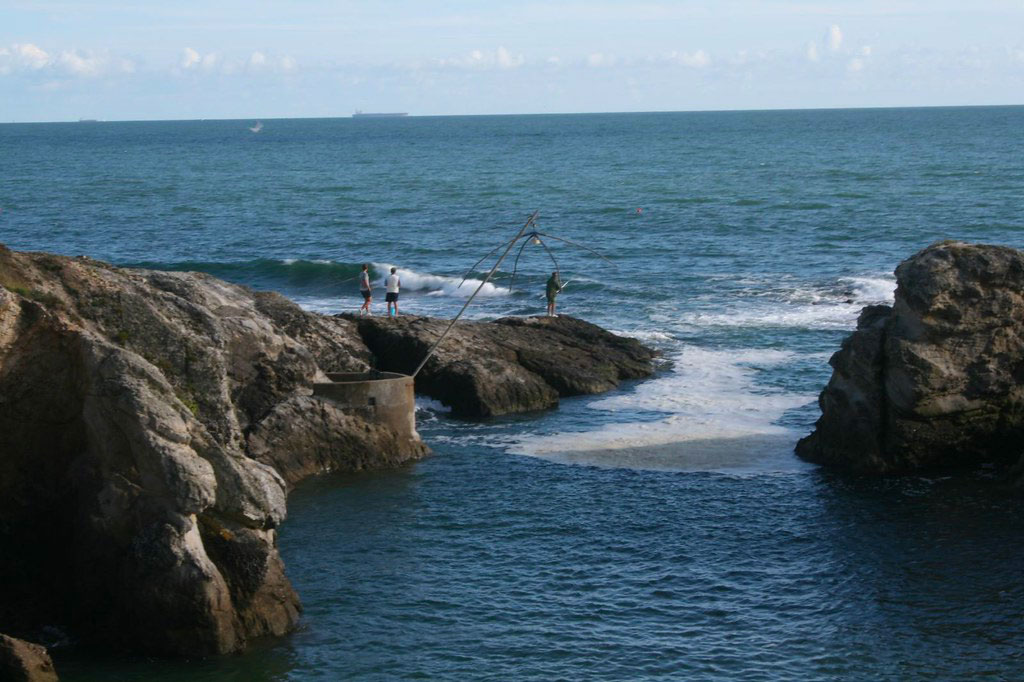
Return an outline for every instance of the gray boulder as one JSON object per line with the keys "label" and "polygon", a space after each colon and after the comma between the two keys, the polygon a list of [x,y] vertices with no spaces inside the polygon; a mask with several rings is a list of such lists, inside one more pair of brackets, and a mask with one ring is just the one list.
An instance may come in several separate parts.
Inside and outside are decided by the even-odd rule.
{"label": "gray boulder", "polygon": [[1004,247],[943,242],[927,248],[900,264],[896,271],[897,283],[894,306],[872,306],[862,312],[856,330],[829,361],[835,371],[819,399],[822,414],[812,433],[797,444],[797,454],[808,460],[853,471],[887,473],[1017,462],[1024,450],[1024,252]]}

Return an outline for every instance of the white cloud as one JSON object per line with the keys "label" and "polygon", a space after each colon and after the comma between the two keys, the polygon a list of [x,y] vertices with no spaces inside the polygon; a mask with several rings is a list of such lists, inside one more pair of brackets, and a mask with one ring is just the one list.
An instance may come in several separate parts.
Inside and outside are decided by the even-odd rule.
{"label": "white cloud", "polygon": [[607,55],[603,53],[593,53],[587,56],[586,61],[587,66],[595,68],[614,66],[617,61],[614,55]]}
{"label": "white cloud", "polygon": [[20,44],[16,43],[7,48],[0,48],[0,74],[6,74],[16,71],[26,70],[31,71],[37,71],[51,64],[52,58],[48,53],[32,43]]}
{"label": "white cloud", "polygon": [[192,67],[200,61],[200,56],[197,51],[190,47],[183,48],[182,56],[180,63],[181,68],[187,69]]}
{"label": "white cloud", "polygon": [[196,50],[190,47],[185,47],[182,52],[182,56],[179,62],[180,68],[186,70],[195,70],[200,69],[204,71],[211,71],[217,66],[220,59],[219,55],[213,52],[203,55]]}
{"label": "white cloud", "polygon": [[56,62],[70,74],[78,76],[94,77],[98,75],[106,69],[108,65],[108,61],[105,57],[92,54],[83,54],[76,51],[63,51]]}
{"label": "white cloud", "polygon": [[432,64],[442,67],[447,67],[477,69],[489,69],[493,68],[506,69],[518,68],[526,63],[525,57],[521,54],[513,54],[505,47],[499,46],[495,51],[488,51],[474,49],[463,57],[445,58],[432,60]]}
{"label": "white cloud", "polygon": [[832,25],[828,30],[826,42],[830,51],[837,52],[842,48],[843,36],[840,27],[837,25]]}
{"label": "white cloud", "polygon": [[819,61],[819,56],[817,44],[814,42],[808,42],[806,49],[806,56],[809,61],[814,62]]}
{"label": "white cloud", "polygon": [[13,50],[18,57],[21,63],[33,69],[38,69],[42,68],[48,64],[50,60],[50,56],[40,48],[33,44],[14,44]]}
{"label": "white cloud", "polygon": [[861,72],[864,68],[865,64],[863,59],[857,57],[849,61],[847,65],[847,71],[851,73],[856,73]]}
{"label": "white cloud", "polygon": [[524,55],[513,55],[505,48],[500,46],[497,50],[496,55],[497,63],[499,67],[504,69],[515,68],[522,65],[525,61]]}
{"label": "white cloud", "polygon": [[[278,57],[266,54],[260,51],[253,51],[245,62],[244,67],[250,74],[257,73],[281,73],[297,70],[298,64],[295,58],[287,55]],[[223,73],[235,72],[239,66],[226,61],[221,68]]]}
{"label": "white cloud", "polygon": [[678,62],[683,65],[695,68],[702,68],[707,66],[711,63],[711,59],[707,52],[702,49],[699,49],[689,54],[685,53],[679,55]]}
{"label": "white cloud", "polygon": [[52,55],[34,44],[26,43],[0,48],[0,76],[18,71],[29,73],[39,73],[51,78],[68,76],[89,78],[118,73],[134,73],[136,66],[131,60],[113,56],[108,51],[97,51],[65,50],[56,55]]}
{"label": "white cloud", "polygon": [[872,53],[872,48],[869,44],[861,47],[860,51],[860,55],[866,57],[870,57]]}

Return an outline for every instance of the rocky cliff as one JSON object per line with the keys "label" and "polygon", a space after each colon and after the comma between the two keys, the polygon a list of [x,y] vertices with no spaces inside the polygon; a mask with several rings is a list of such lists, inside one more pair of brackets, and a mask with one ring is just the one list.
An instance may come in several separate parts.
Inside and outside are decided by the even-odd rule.
{"label": "rocky cliff", "polygon": [[197,656],[238,650],[256,636],[285,633],[295,625],[300,607],[277,550],[276,529],[284,518],[287,485],[311,473],[376,466],[418,457],[427,451],[421,441],[405,439],[311,395],[310,386],[327,372],[367,370],[370,355],[350,321],[306,313],[276,294],[254,292],[199,274],[119,269],[90,259],[13,252],[0,246],[0,584],[0,631],[30,634],[41,625],[60,625],[79,637],[156,654]]}
{"label": "rocky cliff", "polygon": [[796,453],[808,460],[855,471],[887,473],[970,466],[982,463],[1014,463],[1024,451],[1024,253],[1010,248],[945,241],[925,249],[899,265],[894,306],[865,307],[855,331],[830,360],[834,373],[819,399],[821,414],[813,433],[799,442]]}
{"label": "rocky cliff", "polygon": [[[301,609],[278,552],[276,530],[284,518],[286,494],[292,484],[311,474],[394,465],[427,453],[417,434],[386,427],[364,406],[348,410],[311,390],[329,372],[363,372],[372,368],[410,373],[448,322],[444,320],[331,317],[306,312],[277,294],[253,291],[201,274],[122,269],[86,258],[14,252],[0,245],[0,632],[33,638],[46,626],[58,626],[77,639],[140,652],[193,657],[239,650],[255,637],[282,634],[294,627]],[[449,403],[460,416],[484,416],[551,407],[564,395],[598,392],[652,373],[652,350],[574,318],[530,318],[459,324],[417,379],[417,390]]]}
{"label": "rocky cliff", "polygon": [[[504,318],[491,322],[458,322],[416,378],[416,392],[435,398],[452,408],[453,415],[464,417],[483,417],[550,408],[558,404],[559,397],[598,393],[615,388],[622,380],[642,378],[653,373],[655,352],[634,339],[618,336],[585,321],[566,316],[552,317]],[[345,315],[341,317],[355,322],[379,370],[412,374],[449,321],[416,316],[359,318]]]}

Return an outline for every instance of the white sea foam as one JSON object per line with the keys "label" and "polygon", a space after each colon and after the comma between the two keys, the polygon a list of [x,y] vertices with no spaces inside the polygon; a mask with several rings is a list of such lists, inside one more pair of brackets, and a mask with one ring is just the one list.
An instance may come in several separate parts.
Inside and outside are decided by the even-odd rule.
{"label": "white sea foam", "polygon": [[788,410],[811,403],[817,396],[772,390],[756,383],[760,369],[786,364],[798,358],[793,353],[773,350],[712,350],[688,346],[674,357],[674,369],[665,376],[638,385],[634,391],[593,401],[587,408],[612,412],[629,411],[650,416],[667,415],[659,419],[607,424],[595,430],[523,437],[509,449],[513,453],[605,466],[683,470],[759,470],[798,467],[791,454],[797,434],[775,423]]}
{"label": "white sea foam", "polygon": [[[398,268],[402,291],[416,291],[425,292],[429,295],[442,296],[467,297],[473,294],[482,281],[478,279],[468,279],[463,282],[461,278],[421,273],[405,268]],[[510,292],[508,288],[496,286],[488,281],[481,290],[479,296],[507,296]],[[381,273],[389,273],[392,265],[384,263],[373,263],[374,272]]]}
{"label": "white sea foam", "polygon": [[722,327],[751,327],[821,329],[852,329],[862,308],[869,304],[892,304],[895,282],[893,278],[864,276],[839,278],[833,286],[826,288],[796,287],[786,290],[775,286],[773,291],[764,283],[750,282],[753,296],[734,303],[719,304],[712,310],[691,310],[675,319],[662,315],[664,322],[681,324],[689,328]]}
{"label": "white sea foam", "polygon": [[330,260],[322,259],[291,258],[290,258],[283,258],[280,262],[286,265],[292,265],[301,262],[308,262],[317,264],[328,265],[336,264],[335,262]]}
{"label": "white sea foam", "polygon": [[[333,314],[349,309],[344,306],[345,301],[338,297],[305,296],[297,295],[292,298],[301,308],[305,310],[322,314]],[[353,301],[350,308],[354,312],[362,302],[361,299],[357,302]]]}
{"label": "white sea foam", "polygon": [[849,283],[854,295],[853,300],[861,305],[874,304],[890,304],[894,301],[895,281],[892,277],[848,277],[838,280],[842,283]]}
{"label": "white sea foam", "polygon": [[417,396],[415,399],[415,408],[417,412],[450,413],[452,409],[435,399],[421,396]]}
{"label": "white sea foam", "polygon": [[667,333],[661,331],[647,330],[609,330],[618,335],[637,339],[643,341],[648,341],[656,343],[674,342],[674,337]]}

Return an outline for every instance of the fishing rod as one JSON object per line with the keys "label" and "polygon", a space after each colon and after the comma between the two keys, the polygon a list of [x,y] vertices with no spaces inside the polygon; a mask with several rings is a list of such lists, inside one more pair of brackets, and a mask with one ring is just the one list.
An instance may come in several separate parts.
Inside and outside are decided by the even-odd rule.
{"label": "fishing rod", "polygon": [[[560,293],[572,280],[568,280],[560,286],[557,291],[557,293]],[[543,298],[547,296],[546,292],[539,296],[539,298]]]}

